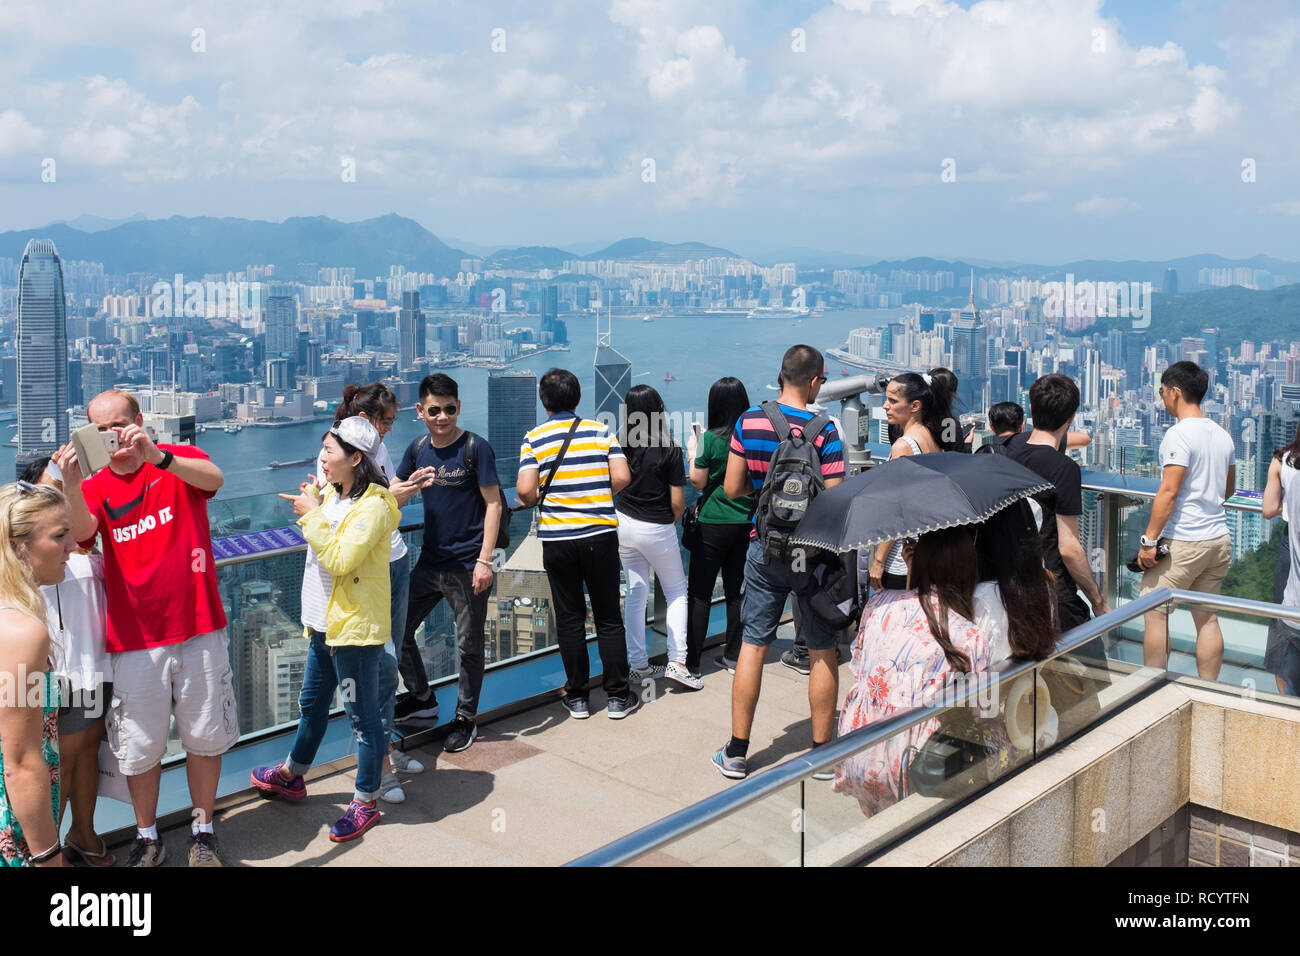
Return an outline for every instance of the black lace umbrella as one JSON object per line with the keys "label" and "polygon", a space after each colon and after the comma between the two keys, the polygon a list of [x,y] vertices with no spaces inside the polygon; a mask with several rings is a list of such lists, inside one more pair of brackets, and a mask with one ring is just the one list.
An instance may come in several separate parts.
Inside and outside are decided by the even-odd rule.
{"label": "black lace umbrella", "polygon": [[921,535],[939,529],[982,522],[1012,503],[1053,487],[1038,474],[1005,456],[936,453],[899,457],[869,469],[816,496],[792,537],[791,543],[840,553],[874,547],[882,542]]}

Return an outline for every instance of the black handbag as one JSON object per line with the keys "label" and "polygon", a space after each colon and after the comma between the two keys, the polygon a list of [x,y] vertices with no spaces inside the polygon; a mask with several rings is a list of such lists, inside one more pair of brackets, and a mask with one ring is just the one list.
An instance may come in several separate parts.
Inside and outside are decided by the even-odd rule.
{"label": "black handbag", "polygon": [[700,512],[709,498],[718,486],[716,484],[707,488],[684,512],[682,516],[682,532],[681,541],[682,547],[689,551],[693,551],[700,545],[702,538]]}
{"label": "black handbag", "polygon": [[901,793],[913,792],[926,796],[949,797],[965,796],[997,779],[1007,768],[1010,756],[997,720],[975,716],[968,707],[957,707],[945,712],[941,718],[941,725],[920,748],[912,748],[900,771],[905,778]]}

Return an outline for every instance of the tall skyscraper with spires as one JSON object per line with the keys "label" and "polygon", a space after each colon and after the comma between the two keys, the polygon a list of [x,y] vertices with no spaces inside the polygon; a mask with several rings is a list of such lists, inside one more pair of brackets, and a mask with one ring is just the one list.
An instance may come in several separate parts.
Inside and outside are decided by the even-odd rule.
{"label": "tall skyscraper with spires", "polygon": [[987,331],[974,304],[974,285],[972,272],[970,299],[966,308],[960,313],[952,332],[953,371],[958,379],[958,391],[954,411],[958,415],[968,412],[985,413],[987,406],[988,365]]}
{"label": "tall skyscraper with spires", "polygon": [[607,316],[607,325],[602,332],[599,313],[597,319],[597,346],[594,359],[594,380],[595,418],[610,424],[616,432],[620,421],[619,410],[632,383],[632,362],[612,347],[612,317]]}
{"label": "tall skyscraper with spires", "polygon": [[27,244],[22,257],[18,281],[17,388],[18,418],[18,449],[15,472],[19,475],[34,459],[51,454],[69,440],[67,330],[62,263],[52,239],[32,239]]}
{"label": "tall skyscraper with spires", "polygon": [[402,295],[402,303],[398,318],[399,368],[404,370],[412,368],[417,360],[425,358],[426,352],[426,334],[424,317],[420,305],[420,296],[418,291],[404,291]]}

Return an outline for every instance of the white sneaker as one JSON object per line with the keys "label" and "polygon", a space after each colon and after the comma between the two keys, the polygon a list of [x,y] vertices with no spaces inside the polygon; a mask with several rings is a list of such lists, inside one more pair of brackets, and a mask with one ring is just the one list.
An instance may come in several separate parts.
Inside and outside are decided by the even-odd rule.
{"label": "white sneaker", "polygon": [[677,683],[694,690],[702,689],[703,685],[702,679],[692,675],[683,663],[671,662],[666,667],[664,676]]}
{"label": "white sneaker", "polygon": [[397,749],[391,749],[389,755],[391,766],[396,771],[413,774],[417,774],[425,770],[424,765],[408,753]]}
{"label": "white sneaker", "polygon": [[381,779],[380,799],[392,804],[399,804],[405,802],[406,796],[398,779],[392,774],[387,774]]}
{"label": "white sneaker", "polygon": [[647,664],[644,668],[632,668],[629,672],[629,679],[634,682],[647,683],[657,678],[665,676],[666,671],[664,666],[651,664]]}

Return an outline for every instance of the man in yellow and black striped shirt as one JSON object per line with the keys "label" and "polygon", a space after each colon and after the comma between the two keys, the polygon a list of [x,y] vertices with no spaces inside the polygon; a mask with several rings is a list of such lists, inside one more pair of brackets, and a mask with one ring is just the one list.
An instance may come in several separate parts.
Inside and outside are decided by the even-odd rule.
{"label": "man in yellow and black striped shirt", "polygon": [[[528,432],[521,447],[516,491],[521,504],[534,505],[548,474],[555,471],[540,509],[538,530],[543,550],[543,565],[549,579],[559,647],[566,674],[564,705],[573,718],[588,718],[589,657],[586,645],[584,585],[589,596],[598,642],[610,718],[619,719],[634,711],[642,698],[629,690],[625,631],[619,600],[619,563],[617,525],[613,496],[629,483],[630,474],[622,449],[609,428],[596,420],[582,419],[575,413],[582,393],[576,376],[568,370],[551,369],[539,381],[539,397],[549,419]],[[556,461],[576,418],[580,420],[562,460]]]}

